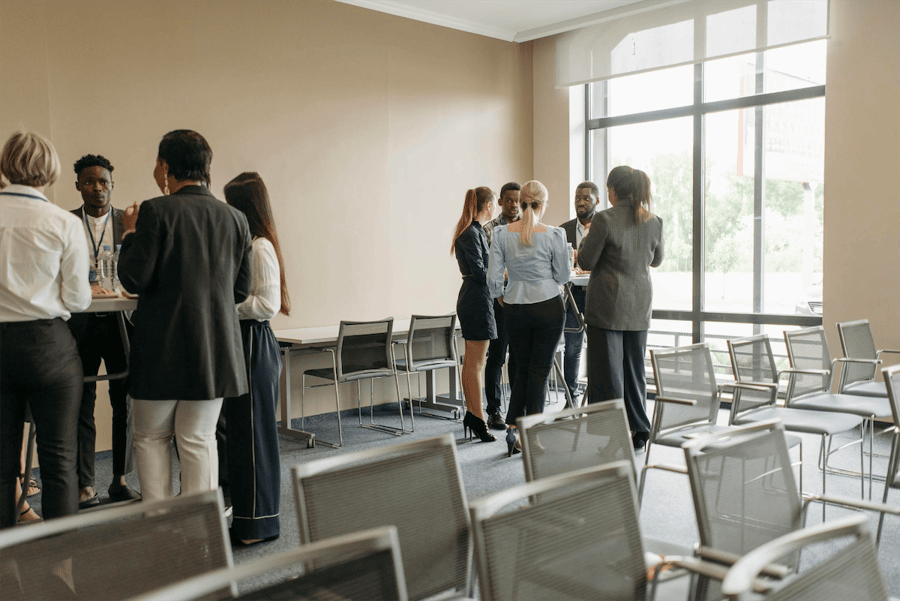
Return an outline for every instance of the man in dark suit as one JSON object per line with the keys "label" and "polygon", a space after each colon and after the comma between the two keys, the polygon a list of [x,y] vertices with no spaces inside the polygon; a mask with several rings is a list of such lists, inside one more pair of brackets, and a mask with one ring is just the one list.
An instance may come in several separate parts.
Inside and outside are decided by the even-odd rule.
{"label": "man in dark suit", "polygon": [[134,398],[136,451],[141,490],[145,501],[173,496],[172,439],[177,443],[181,468],[181,494],[191,494],[217,488],[218,470],[215,428],[224,397],[237,397],[248,391],[242,339],[235,305],[248,297],[252,286],[251,240],[245,215],[214,197],[209,188],[212,149],[197,131],[177,130],[166,134],[160,143],[154,177],[163,195],[129,207],[124,214],[125,233],[119,261],[119,276],[125,290],[139,295],[131,354],[130,394]]}
{"label": "man in dark suit", "polygon": [[[87,154],[74,163],[74,170],[77,175],[75,186],[82,196],[83,206],[71,212],[82,220],[89,248],[89,263],[95,279],[91,286],[98,284],[97,258],[107,244],[113,251],[121,242],[124,230],[123,211],[110,206],[113,186],[112,174],[114,168],[104,156]],[[125,372],[127,365],[116,314],[81,313],[72,315],[68,323],[77,343],[85,376],[97,376],[101,359],[105,363],[107,374]],[[127,379],[109,380],[109,396],[112,409],[112,434],[113,478],[108,490],[111,501],[137,500],[141,496],[127,485],[124,475],[133,471],[133,419],[131,402],[127,395]],[[94,490],[94,475],[96,430],[94,419],[94,409],[96,397],[96,382],[84,383],[79,416],[77,463],[80,509],[100,504],[99,494]]]}
{"label": "man in dark suit", "polygon": [[[600,195],[598,186],[592,182],[586,181],[578,185],[575,192],[574,204],[577,217],[560,225],[565,230],[567,241],[574,249],[578,249],[579,245],[586,234],[585,227],[589,225],[599,206]],[[584,331],[576,333],[565,332],[564,371],[565,383],[573,400],[577,405],[578,381],[580,362],[584,339]],[[583,313],[585,309],[586,286],[573,286],[572,293],[579,310]],[[565,328],[578,328],[578,320],[572,309],[567,305]]]}

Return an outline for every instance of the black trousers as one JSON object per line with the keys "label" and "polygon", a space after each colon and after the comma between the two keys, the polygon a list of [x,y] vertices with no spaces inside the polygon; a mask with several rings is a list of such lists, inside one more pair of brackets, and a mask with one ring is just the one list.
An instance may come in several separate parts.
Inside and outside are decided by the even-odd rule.
{"label": "black trousers", "polygon": [[[565,383],[574,402],[578,402],[576,397],[579,371],[585,333],[583,330],[576,333],[564,332],[564,373]],[[572,293],[579,311],[583,314],[585,309],[586,288],[582,286],[573,286]],[[577,328],[579,324],[577,317],[571,307],[566,304],[566,315],[565,328]]]}
{"label": "black trousers", "polygon": [[[499,412],[502,402],[502,368],[505,361],[509,344],[508,334],[503,306],[494,298],[494,312],[497,329],[497,338],[490,340],[485,369],[485,382],[486,412],[488,416]],[[509,352],[508,371],[511,390],[515,382],[516,362],[514,353]]]}
{"label": "black trousers", "polygon": [[236,537],[244,540],[268,538],[280,534],[280,461],[276,414],[279,390],[279,380],[282,367],[279,345],[267,321],[242,320],[240,324],[250,387],[250,393],[237,397],[224,399],[227,435],[228,476],[233,510],[232,530]]}
{"label": "black trousers", "polygon": [[[85,376],[94,376],[98,374],[101,358],[105,364],[107,373],[120,373],[126,369],[126,359],[116,314],[101,314],[84,313],[72,315],[68,325],[76,340]],[[112,442],[113,476],[121,476],[134,470],[133,432],[134,428],[132,404],[128,394],[128,379],[109,380],[109,395],[112,412]],[[80,488],[94,486],[94,475],[96,444],[96,430],[94,416],[96,396],[96,382],[84,383],[78,420],[78,482]],[[133,328],[126,322],[126,327],[130,333]]]}
{"label": "black trousers", "polygon": [[543,412],[545,392],[554,355],[563,332],[565,317],[564,304],[561,295],[545,301],[532,304],[505,304],[504,308],[511,349],[516,358],[517,372],[511,395],[510,404],[506,419],[507,424],[515,425],[517,418],[523,415]]}
{"label": "black trousers", "polygon": [[644,362],[647,338],[647,331],[625,331],[607,330],[587,325],[588,349],[588,398],[591,403],[621,398],[624,399],[630,429],[646,440],[651,427],[646,411],[646,380]]}
{"label": "black trousers", "polygon": [[15,481],[20,469],[20,458],[25,410],[29,405],[37,433],[37,453],[41,468],[43,518],[49,519],[75,514],[78,510],[78,487],[76,471],[77,418],[83,383],[82,367],[74,339],[64,321],[57,319],[0,324],[0,528],[15,526],[18,517],[15,513]]}

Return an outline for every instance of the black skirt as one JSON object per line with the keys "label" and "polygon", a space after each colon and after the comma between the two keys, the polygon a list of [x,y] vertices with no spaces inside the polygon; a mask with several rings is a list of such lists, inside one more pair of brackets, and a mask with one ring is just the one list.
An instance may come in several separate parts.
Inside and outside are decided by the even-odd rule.
{"label": "black skirt", "polygon": [[463,339],[477,341],[497,339],[497,331],[493,307],[493,302],[490,296],[487,285],[478,282],[470,278],[464,278],[459,294],[457,304],[457,313],[459,318]]}

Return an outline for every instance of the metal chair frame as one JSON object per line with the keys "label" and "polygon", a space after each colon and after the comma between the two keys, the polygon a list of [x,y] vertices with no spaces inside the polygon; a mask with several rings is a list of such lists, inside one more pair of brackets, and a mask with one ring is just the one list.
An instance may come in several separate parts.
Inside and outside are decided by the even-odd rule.
{"label": "metal chair frame", "polygon": [[[900,488],[900,365],[894,365],[881,370],[891,407],[894,426],[891,428],[892,438],[891,451],[885,478],[885,485],[882,503],[886,505],[890,488]],[[882,514],[879,520],[876,542],[880,545],[884,514]]]}
{"label": "metal chair frame", "polygon": [[[887,392],[877,380],[878,366],[882,364],[881,354],[900,354],[900,350],[894,349],[877,349],[875,345],[868,319],[837,323],[842,349],[845,359],[838,361],[872,366],[869,377],[861,377],[848,381],[849,366],[844,364],[839,381],[839,392],[849,394],[859,394],[869,396],[885,397]],[[855,333],[859,333],[864,339],[861,344],[854,344]]]}
{"label": "metal chair frame", "polygon": [[239,600],[237,582],[246,578],[264,577],[273,572],[302,565],[305,572],[315,569],[315,562],[326,560],[331,566],[336,559],[338,564],[372,554],[389,551],[393,558],[393,568],[397,586],[395,600],[404,601],[408,599],[396,526],[386,526],[347,535],[330,538],[281,553],[264,557],[232,567],[214,571],[180,583],[166,587],[132,599],[131,601],[170,601],[174,599],[189,601],[204,599],[209,595],[230,587],[232,597]]}
{"label": "metal chair frame", "polygon": [[[335,443],[316,438],[316,441],[335,448],[343,446],[339,384],[353,382],[357,384],[357,404],[360,427],[381,431],[398,436],[410,433],[405,428],[403,417],[403,403],[399,386],[399,378],[395,369],[396,361],[393,350],[392,332],[393,328],[393,316],[382,320],[368,321],[341,321],[336,346],[320,349],[331,354],[332,370],[329,375],[322,369],[310,368],[301,373],[301,429],[305,429],[304,400],[306,389],[333,385],[335,393],[335,403],[339,433],[339,441]],[[385,368],[367,369],[344,372],[343,356],[346,338],[361,335],[366,332],[381,334],[377,330],[380,325],[386,328],[385,359]],[[393,376],[395,385],[400,415],[400,428],[379,424],[374,421],[374,379]],[[370,423],[363,424],[361,405],[361,382],[364,378],[370,380]],[[309,376],[330,380],[329,384],[307,386],[306,380]]]}

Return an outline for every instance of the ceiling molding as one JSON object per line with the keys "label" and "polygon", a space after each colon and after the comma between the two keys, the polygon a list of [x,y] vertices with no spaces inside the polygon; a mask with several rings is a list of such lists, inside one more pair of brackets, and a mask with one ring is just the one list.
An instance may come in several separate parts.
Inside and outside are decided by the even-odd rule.
{"label": "ceiling molding", "polygon": [[575,18],[519,32],[514,36],[513,41],[520,43],[542,38],[574,30],[644,12],[655,10],[672,5],[681,4],[691,0],[645,0],[636,3]]}
{"label": "ceiling molding", "polygon": [[511,42],[515,41],[516,31],[494,27],[471,21],[459,19],[430,11],[414,8],[408,5],[381,0],[335,0],[338,2],[427,23]]}

